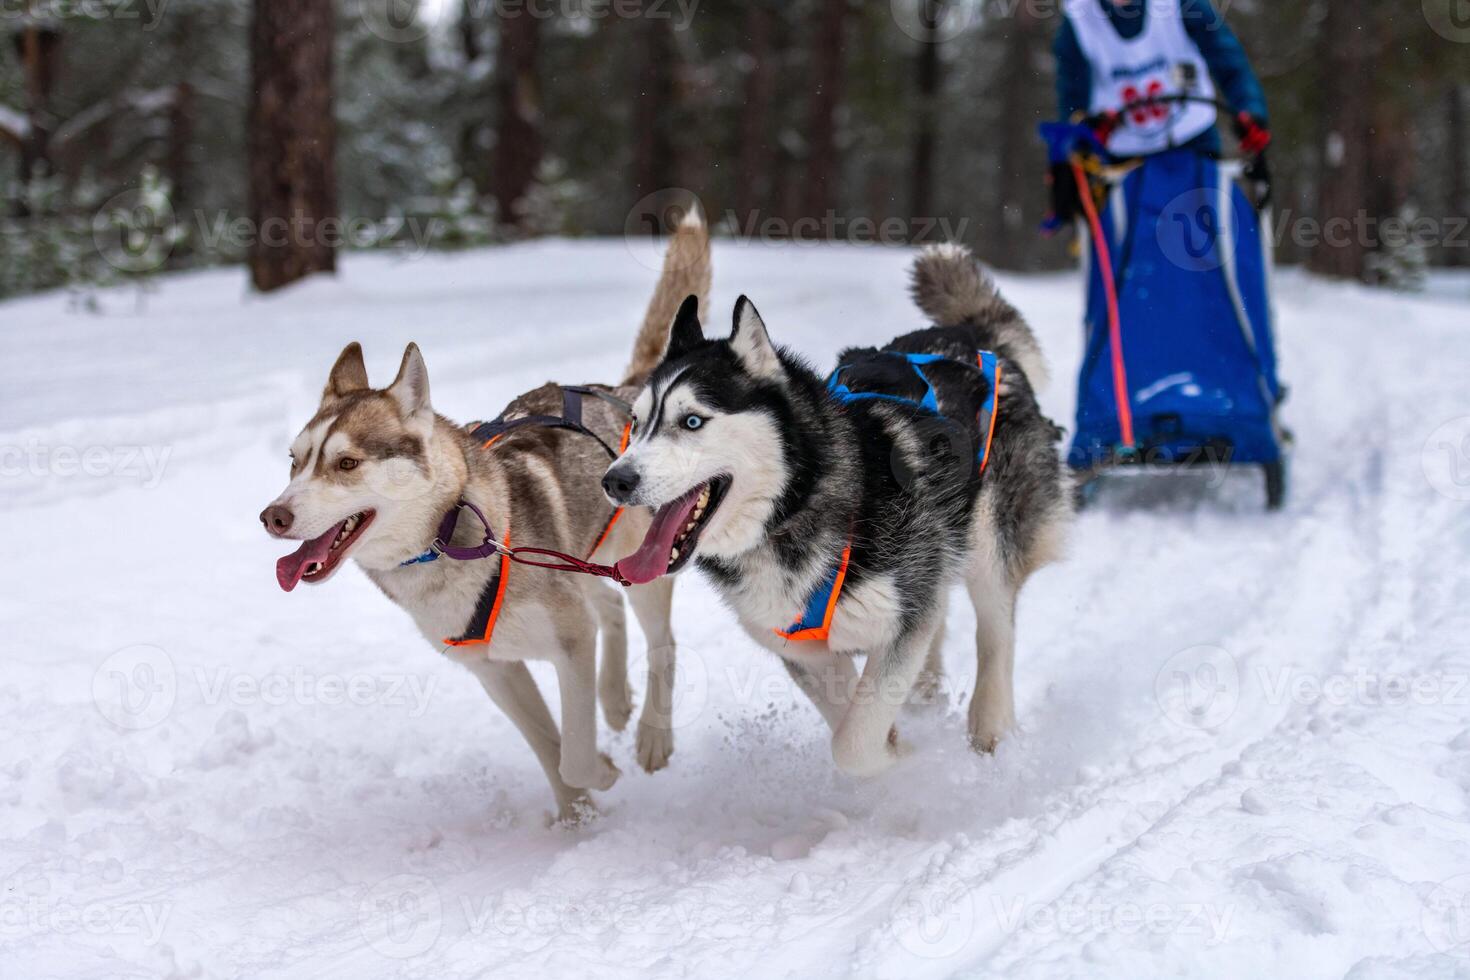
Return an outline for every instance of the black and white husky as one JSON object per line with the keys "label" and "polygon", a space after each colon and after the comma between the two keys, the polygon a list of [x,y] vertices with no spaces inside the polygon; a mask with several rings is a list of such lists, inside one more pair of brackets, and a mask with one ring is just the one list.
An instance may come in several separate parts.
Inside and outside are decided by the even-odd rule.
{"label": "black and white husky", "polygon": [[[704,338],[695,301],[686,301],[673,323],[666,355],[636,399],[630,448],[606,472],[603,489],[616,504],[657,508],[644,543],[618,567],[633,582],[647,582],[695,563],[711,577],[752,638],[776,653],[831,726],[834,762],[845,772],[863,776],[885,770],[899,750],[893,722],[924,672],[922,687],[936,683],[946,599],[952,580],[963,579],[976,610],[978,677],[968,716],[971,745],[988,752],[1015,722],[1013,695],[1014,613],[1018,590],[1032,573],[1058,556],[1071,511],[1071,492],[1057,449],[1060,430],[1041,413],[1032,389],[1046,378],[1044,361],[1032,332],[962,247],[942,246],[922,252],[913,269],[913,296],[936,326],[900,337],[882,349],[846,350],[831,384],[795,355],[772,344],[760,315],[744,296],[736,304],[730,338]],[[853,663],[854,654],[868,655],[860,677]]]}

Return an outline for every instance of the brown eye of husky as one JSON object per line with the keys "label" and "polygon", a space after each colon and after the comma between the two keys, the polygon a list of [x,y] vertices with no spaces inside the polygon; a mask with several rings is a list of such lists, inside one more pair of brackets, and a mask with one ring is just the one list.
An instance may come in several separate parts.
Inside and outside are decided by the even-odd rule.
{"label": "brown eye of husky", "polygon": [[339,469],[345,471],[355,469],[359,464],[359,460],[349,457],[344,457],[338,463]]}

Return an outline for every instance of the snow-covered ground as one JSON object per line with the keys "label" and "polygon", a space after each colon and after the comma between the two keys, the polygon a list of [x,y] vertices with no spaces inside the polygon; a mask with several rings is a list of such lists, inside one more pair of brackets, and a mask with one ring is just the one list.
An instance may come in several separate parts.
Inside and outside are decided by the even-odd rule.
{"label": "snow-covered ground", "polygon": [[[363,340],[375,378],[387,379],[410,338],[424,346],[438,409],[461,419],[491,416],[515,393],[546,380],[614,380],[656,273],[617,242],[551,242],[417,261],[351,256],[337,281],[313,281],[266,300],[248,298],[238,270],[170,278],[139,310],[131,295],[105,296],[102,315],[72,312],[58,295],[0,305],[0,636],[0,976],[680,977],[1433,976],[1470,975],[1470,298],[1461,283],[1418,298],[1283,275],[1278,284],[1283,365],[1299,447],[1289,508],[1266,515],[1256,473],[1123,484],[1078,520],[1068,561],[1039,574],[1022,597],[1018,666],[1019,732],[992,758],[969,753],[962,730],[973,666],[967,603],[952,603],[949,710],[901,722],[916,751],[885,776],[859,784],[834,771],[821,721],[694,575],[681,580],[674,616],[681,652],[676,756],[665,773],[638,771],[629,734],[602,736],[624,775],[589,828],[548,829],[549,792],[527,747],[466,674],[442,660],[355,568],[323,587],[282,594],[256,513],[284,484],[288,441],[313,408],[327,369],[344,341]],[[750,292],[778,338],[827,363],[841,344],[882,340],[919,322],[904,293],[905,250],[716,245],[716,310]],[[1058,276],[1001,280],[1041,334],[1059,378],[1044,403],[1068,422],[1080,345],[1078,281]]]}

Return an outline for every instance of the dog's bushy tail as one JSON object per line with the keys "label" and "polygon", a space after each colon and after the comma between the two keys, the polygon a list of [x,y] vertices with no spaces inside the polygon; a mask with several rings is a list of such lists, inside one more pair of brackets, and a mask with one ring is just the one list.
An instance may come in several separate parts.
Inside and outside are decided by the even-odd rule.
{"label": "dog's bushy tail", "polygon": [[626,385],[642,384],[664,354],[673,320],[684,300],[691,295],[698,297],[702,321],[707,314],[711,277],[710,242],[708,228],[697,208],[690,208],[670,237],[660,277],[635,342],[632,358],[622,383]]}
{"label": "dog's bushy tail", "polygon": [[976,331],[982,348],[997,351],[1020,366],[1034,390],[1042,390],[1050,379],[1047,363],[1035,336],[1018,311],[1000,295],[993,281],[983,271],[967,248],[957,244],[944,244],[925,248],[915,261],[912,271],[911,292],[918,307],[940,327],[966,326]]}

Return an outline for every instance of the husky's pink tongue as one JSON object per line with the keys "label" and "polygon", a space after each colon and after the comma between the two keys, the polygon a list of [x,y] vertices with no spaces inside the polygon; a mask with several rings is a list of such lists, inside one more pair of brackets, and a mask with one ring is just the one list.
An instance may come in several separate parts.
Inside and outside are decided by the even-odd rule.
{"label": "husky's pink tongue", "polygon": [[346,522],[344,521],[334,526],[322,535],[303,543],[297,551],[278,560],[276,567],[277,578],[282,590],[291,592],[301,580],[308,565],[312,563],[324,563],[331,549],[331,544]]}
{"label": "husky's pink tongue", "polygon": [[656,511],[644,541],[636,552],[618,561],[615,567],[632,584],[644,584],[664,575],[668,570],[671,561],[670,554],[675,538],[686,525],[704,487],[700,485]]}

